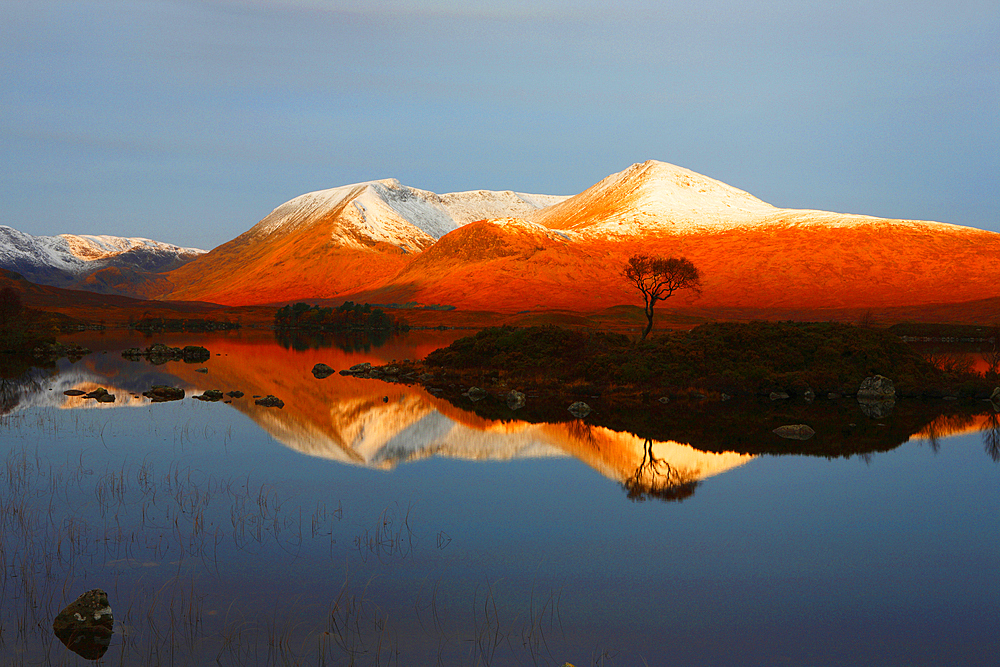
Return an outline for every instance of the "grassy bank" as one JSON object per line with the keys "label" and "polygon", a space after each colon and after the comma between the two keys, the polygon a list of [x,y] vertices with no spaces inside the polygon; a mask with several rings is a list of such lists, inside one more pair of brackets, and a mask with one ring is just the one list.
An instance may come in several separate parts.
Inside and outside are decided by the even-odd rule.
{"label": "grassy bank", "polygon": [[462,376],[479,375],[581,394],[632,393],[669,396],[702,393],[744,396],[786,392],[794,397],[811,389],[819,397],[831,392],[847,395],[855,393],[864,378],[878,374],[892,379],[900,396],[981,398],[989,395],[990,379],[959,369],[942,369],[929,362],[891,331],[839,323],[759,322],[739,323],[723,322],[699,325],[689,331],[669,333],[638,342],[622,334],[569,330],[551,326],[521,328],[499,327],[485,329],[428,355],[424,363],[428,371]]}

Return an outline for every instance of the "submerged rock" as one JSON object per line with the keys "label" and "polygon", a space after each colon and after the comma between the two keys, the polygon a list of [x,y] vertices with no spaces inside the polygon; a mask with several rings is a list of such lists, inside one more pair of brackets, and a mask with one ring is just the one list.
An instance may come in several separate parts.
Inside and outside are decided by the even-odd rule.
{"label": "submerged rock", "polygon": [[487,393],[484,389],[477,387],[473,386],[466,393],[469,399],[475,402],[479,401],[486,397]]}
{"label": "submerged rock", "polygon": [[333,368],[324,363],[316,363],[311,372],[316,379],[324,379],[337,372]]}
{"label": "submerged rock", "polygon": [[229,391],[226,395],[232,398],[241,398],[244,396],[244,392],[238,390]]}
{"label": "submerged rock", "polygon": [[774,401],[779,400],[784,400],[790,398],[789,394],[785,392],[771,392],[769,396],[770,400]]}
{"label": "submerged rock", "polygon": [[113,613],[106,593],[100,589],[94,589],[84,593],[59,613],[53,622],[53,631],[57,638],[69,649],[88,660],[98,660],[105,654],[110,644],[113,631]]}
{"label": "submerged rock", "polygon": [[591,411],[591,407],[583,401],[576,401],[568,407],[568,411],[574,416],[581,419],[587,416]]}
{"label": "submerged rock", "polygon": [[797,424],[795,425],[786,425],[776,428],[772,432],[780,437],[795,440],[807,440],[815,435],[815,431],[807,425],[803,424]]}

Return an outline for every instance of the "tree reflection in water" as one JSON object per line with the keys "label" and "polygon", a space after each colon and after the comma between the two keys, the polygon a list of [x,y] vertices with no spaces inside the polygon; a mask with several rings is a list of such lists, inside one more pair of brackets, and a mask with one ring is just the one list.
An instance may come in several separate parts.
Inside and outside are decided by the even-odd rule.
{"label": "tree reflection in water", "polygon": [[652,499],[657,499],[666,502],[680,502],[692,495],[700,482],[689,473],[685,474],[665,460],[654,456],[652,439],[646,438],[643,447],[643,459],[633,474],[622,482],[628,498],[634,502],[642,502]]}
{"label": "tree reflection in water", "polygon": [[368,352],[388,344],[396,333],[390,330],[330,332],[285,329],[281,329],[274,332],[276,341],[284,348],[299,351],[335,347],[349,353],[358,352]]}
{"label": "tree reflection in water", "polygon": [[982,432],[983,445],[986,452],[994,462],[1000,463],[1000,416],[997,411],[1000,410],[1000,406],[994,405],[994,412],[988,416],[986,424]]}

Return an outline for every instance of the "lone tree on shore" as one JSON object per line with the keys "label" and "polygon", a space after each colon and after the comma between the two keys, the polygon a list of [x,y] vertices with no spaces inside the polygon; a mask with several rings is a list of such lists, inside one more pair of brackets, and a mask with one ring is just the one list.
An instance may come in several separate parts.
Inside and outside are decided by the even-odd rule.
{"label": "lone tree on shore", "polygon": [[701,285],[699,270],[686,258],[672,258],[652,257],[645,255],[632,255],[622,271],[622,275],[628,282],[642,293],[645,304],[645,312],[648,322],[641,338],[645,340],[653,326],[653,311],[656,301],[668,299],[675,291],[682,289],[692,289],[700,293]]}

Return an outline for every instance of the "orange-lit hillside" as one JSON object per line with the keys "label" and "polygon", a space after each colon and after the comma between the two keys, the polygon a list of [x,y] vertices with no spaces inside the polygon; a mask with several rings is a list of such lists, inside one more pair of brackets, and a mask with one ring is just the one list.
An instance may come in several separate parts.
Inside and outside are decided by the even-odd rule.
{"label": "orange-lit hillside", "polygon": [[675,166],[653,161],[633,166],[570,198],[543,198],[509,193],[462,193],[461,216],[447,198],[381,181],[305,195],[285,204],[244,235],[167,275],[174,288],[164,298],[212,301],[227,304],[256,304],[320,298],[451,305],[461,309],[512,313],[552,309],[585,312],[636,302],[639,298],[618,275],[631,253],[689,257],[703,273],[703,293],[678,292],[668,303],[669,307],[819,310],[823,309],[919,307],[1000,297],[993,268],[1000,259],[1000,234],[940,223],[891,220],[818,211],[778,209],[728,185]]}

